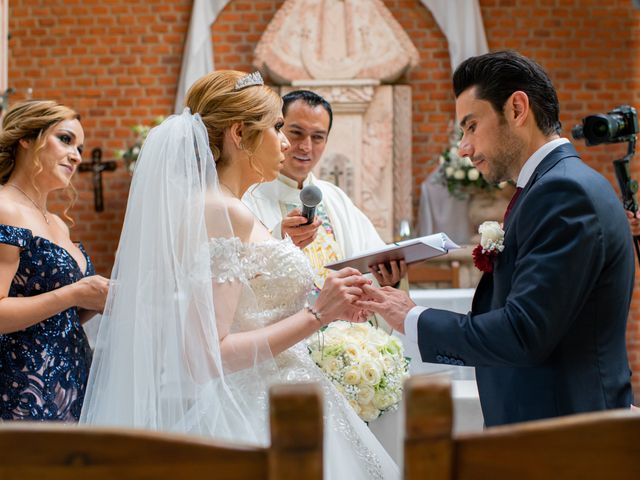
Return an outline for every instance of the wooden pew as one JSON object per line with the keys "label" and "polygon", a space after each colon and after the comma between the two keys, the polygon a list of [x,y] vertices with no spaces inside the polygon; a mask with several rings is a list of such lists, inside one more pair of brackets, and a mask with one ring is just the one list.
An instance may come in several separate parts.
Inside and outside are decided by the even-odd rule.
{"label": "wooden pew", "polygon": [[458,261],[453,261],[449,263],[424,261],[426,262],[422,262],[408,265],[408,278],[410,284],[435,283],[448,282],[451,288],[460,288],[460,265]]}
{"label": "wooden pew", "polygon": [[406,417],[404,478],[408,480],[470,480],[474,479],[509,480],[559,479],[566,480],[640,479],[640,414],[626,409],[589,413],[491,428],[479,433],[452,435],[452,410],[451,389],[448,380],[441,377],[416,376],[409,379],[405,387]]}
{"label": "wooden pew", "polygon": [[0,425],[0,480],[59,480],[200,479],[223,480],[239,479],[322,480],[322,459],[323,423],[321,393],[317,384],[274,386],[270,392],[270,412],[271,446],[264,448],[237,445],[198,437],[130,429],[112,429],[95,427],[36,423],[6,422]]}

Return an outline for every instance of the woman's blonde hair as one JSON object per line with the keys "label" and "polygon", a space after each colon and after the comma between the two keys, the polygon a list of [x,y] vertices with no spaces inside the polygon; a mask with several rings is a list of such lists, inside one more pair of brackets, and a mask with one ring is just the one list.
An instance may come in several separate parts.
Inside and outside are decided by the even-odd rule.
{"label": "woman's blonde hair", "polygon": [[[50,129],[61,121],[75,119],[80,120],[79,114],[70,108],[59,104],[53,101],[29,100],[17,104],[10,109],[3,119],[0,134],[0,185],[4,185],[16,168],[16,160],[20,139],[34,140],[34,161],[32,178],[36,177],[43,169],[38,153],[44,148],[46,139]],[[67,213],[75,201],[77,194],[71,183],[65,190],[70,202],[65,209],[64,215],[68,220],[72,221]]]}
{"label": "woman's blonde hair", "polygon": [[[228,70],[220,70],[211,73],[201,78],[194,83],[187,93],[185,101],[186,106],[190,108],[191,112],[200,114],[208,132],[209,144],[215,160],[219,166],[226,160],[222,158],[224,133],[226,129],[237,123],[243,123],[242,145],[251,155],[259,146],[262,140],[262,134],[265,130],[274,126],[281,114],[282,100],[278,94],[265,85],[255,85],[236,90],[236,82],[247,74],[243,72]],[[255,170],[262,173],[252,165]]]}

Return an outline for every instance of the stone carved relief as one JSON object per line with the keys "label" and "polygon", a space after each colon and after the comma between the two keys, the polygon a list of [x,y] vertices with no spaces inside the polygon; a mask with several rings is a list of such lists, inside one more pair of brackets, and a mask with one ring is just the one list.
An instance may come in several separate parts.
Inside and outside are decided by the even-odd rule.
{"label": "stone carved relief", "polygon": [[334,184],[346,193],[349,197],[354,198],[355,193],[354,182],[353,161],[345,155],[340,153],[335,152],[325,155],[320,164],[319,178]]}
{"label": "stone carved relief", "polygon": [[392,231],[393,227],[390,223],[390,205],[386,194],[390,189],[385,180],[389,178],[392,165],[392,129],[388,122],[378,122],[366,124],[363,140],[363,155],[361,161],[361,177],[362,181],[361,194],[361,204],[364,212],[378,230],[383,231]]}
{"label": "stone carved relief", "polygon": [[276,83],[287,84],[295,80],[312,79],[318,80],[373,79],[389,83],[395,81],[418,62],[418,53],[407,35],[388,10],[381,0],[286,0],[268,26],[255,51],[254,65],[262,71],[266,71]]}
{"label": "stone carved relief", "polygon": [[403,85],[393,86],[393,176],[394,180],[393,199],[393,216],[394,228],[398,228],[401,220],[408,220],[411,225],[413,223],[412,192],[413,187],[411,153],[412,123],[411,100],[411,87]]}
{"label": "stone carved relief", "polygon": [[331,105],[334,113],[364,113],[373,99],[377,88],[373,85],[336,85],[334,86],[315,86],[305,87],[301,86],[300,88],[309,88],[327,100]]}

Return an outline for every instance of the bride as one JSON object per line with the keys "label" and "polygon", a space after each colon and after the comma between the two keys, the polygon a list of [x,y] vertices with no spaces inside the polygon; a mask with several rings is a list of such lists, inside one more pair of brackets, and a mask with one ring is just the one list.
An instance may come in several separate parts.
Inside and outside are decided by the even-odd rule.
{"label": "bride", "polygon": [[95,354],[80,423],[129,426],[204,435],[243,443],[268,445],[268,387],[273,383],[314,381],[321,383],[325,401],[325,477],[332,479],[400,478],[398,467],[345,400],[310,359],[304,339],[339,317],[360,321],[363,313],[352,305],[368,281],[353,269],[344,269],[329,278],[312,308],[305,305],[312,283],[312,272],[304,254],[288,239],[276,241],[240,200],[251,184],[276,178],[289,144],[282,132],[281,98],[262,83],[260,75],[218,70],[198,80],[187,93],[185,112],[168,119],[149,133],[136,165],[105,311],[97,334]]}

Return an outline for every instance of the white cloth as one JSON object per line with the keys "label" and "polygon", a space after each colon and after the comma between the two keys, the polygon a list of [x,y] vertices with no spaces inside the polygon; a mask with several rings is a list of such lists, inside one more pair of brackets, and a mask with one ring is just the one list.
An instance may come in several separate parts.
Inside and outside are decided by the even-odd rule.
{"label": "white cloth", "polygon": [[422,4],[430,10],[439,26],[447,38],[452,71],[467,58],[489,52],[478,0],[421,0]]}
{"label": "white cloth", "polygon": [[[452,71],[456,68],[464,59],[487,52],[488,48],[478,0],[421,0],[422,4],[432,12],[436,21],[448,40]],[[194,81],[213,70],[214,66],[210,31],[211,27],[224,7],[228,4],[230,0],[194,0],[190,23],[182,61],[175,104],[175,112],[180,112],[183,107],[183,100],[186,93]]]}
{"label": "white cloth", "polygon": [[421,185],[421,192],[419,206],[418,231],[419,236],[424,236],[439,232],[445,232],[456,243],[460,245],[468,244],[473,233],[468,216],[469,204],[469,199],[459,199],[451,195],[446,187],[438,179],[438,172],[436,169]]}
{"label": "white cloth", "polygon": [[211,38],[211,26],[215,21],[220,13],[231,0],[194,0],[182,61],[175,102],[175,113],[181,112],[184,106],[184,98],[188,90],[196,80],[214,70],[213,48]]}
{"label": "white cloth", "polygon": [[[341,249],[340,258],[348,258],[364,251],[377,248],[385,244],[369,219],[360,211],[343,191],[331,183],[316,178],[312,173],[305,179],[304,186],[309,184],[318,186],[323,193],[322,203],[328,216],[333,229],[335,238]],[[242,200],[254,213],[273,233],[274,237],[281,238],[281,224],[283,217],[281,202],[293,203],[301,205],[297,183],[281,174],[276,180],[251,187],[245,195]]]}

